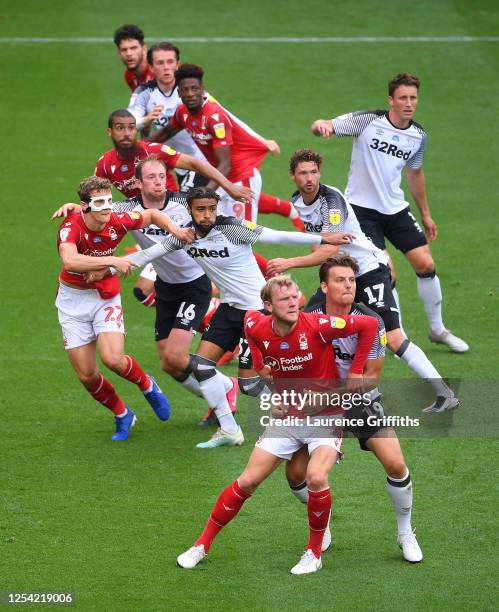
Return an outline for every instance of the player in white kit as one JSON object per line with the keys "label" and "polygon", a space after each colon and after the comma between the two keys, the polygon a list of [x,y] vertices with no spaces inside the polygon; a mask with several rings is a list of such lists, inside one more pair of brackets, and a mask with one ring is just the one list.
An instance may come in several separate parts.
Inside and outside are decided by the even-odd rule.
{"label": "player in white kit", "polygon": [[209,188],[199,187],[187,192],[187,203],[196,237],[190,248],[184,249],[183,244],[172,236],[167,237],[161,244],[127,256],[136,265],[142,265],[168,253],[183,250],[201,267],[220,292],[221,303],[210,322],[210,326],[204,333],[196,354],[192,356],[186,374],[192,373],[198,381],[204,396],[214,409],[221,427],[208,442],[197,444],[201,448],[212,448],[223,445],[240,445],[245,439],[229,408],[225,396],[232,383],[215,369],[216,363],[226,351],[233,351],[240,342],[239,365],[239,386],[242,393],[258,397],[264,385],[253,369],[250,352],[244,339],[243,326],[245,313],[249,310],[259,310],[263,308],[260,291],[265,281],[252,253],[251,246],[258,241],[274,244],[317,245],[324,244],[343,244],[351,241],[351,235],[341,232],[321,235],[276,231],[241,219],[217,215],[218,194]]}
{"label": "player in white kit", "polygon": [[[351,243],[340,246],[340,252],[356,258],[358,265],[356,300],[365,304],[379,315],[383,320],[387,331],[387,343],[389,348],[420,376],[428,381],[434,389],[437,397],[434,403],[423,410],[430,412],[447,410],[454,408],[460,403],[421,349],[407,338],[400,328],[399,311],[393,295],[386,255],[362,231],[353,209],[346,198],[338,189],[320,183],[320,170],[323,157],[308,148],[297,151],[290,159],[290,175],[299,189],[291,198],[308,231],[347,231],[356,238]],[[308,255],[290,258],[277,258],[268,263],[268,274],[281,273],[289,268],[321,265],[330,256],[336,254],[336,249],[329,247],[321,247]],[[323,295],[320,288],[316,295],[310,300],[310,304]]]}
{"label": "player in white kit", "polygon": [[[446,344],[453,352],[466,352],[469,348],[467,344],[445,328],[442,318],[442,291],[428,243],[437,237],[437,227],[430,213],[422,167],[427,135],[422,127],[412,120],[416,110],[420,83],[418,78],[405,72],[395,76],[388,84],[388,102],[391,110],[360,111],[342,115],[330,120],[317,120],[312,125],[312,132],[318,136],[329,137],[334,134],[338,137],[354,137],[350,170],[345,194],[352,205],[363,230],[379,248],[385,249],[385,237],[406,256],[417,275],[417,287],[427,315],[430,330],[429,337],[432,342]],[[419,225],[410,209],[400,185],[404,167],[410,192],[420,211],[424,230]]]}

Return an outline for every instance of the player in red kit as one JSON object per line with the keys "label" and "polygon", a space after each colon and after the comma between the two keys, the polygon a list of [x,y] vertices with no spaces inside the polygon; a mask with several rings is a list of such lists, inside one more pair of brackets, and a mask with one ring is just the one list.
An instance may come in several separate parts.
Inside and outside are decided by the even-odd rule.
{"label": "player in red kit", "polygon": [[[245,318],[245,332],[259,375],[265,380],[273,379],[280,383],[279,388],[285,390],[284,378],[296,385],[296,379],[301,379],[308,390],[315,379],[322,387],[327,379],[338,378],[333,354],[332,339],[358,333],[359,343],[349,378],[361,377],[364,365],[377,332],[377,321],[371,317],[344,316],[340,317],[300,312],[298,306],[299,300],[298,287],[289,277],[280,275],[271,279],[262,287],[261,298],[271,317],[255,311],[249,311]],[[305,552],[298,563],[291,570],[291,574],[304,574],[318,571],[321,567],[321,548],[323,536],[328,523],[331,506],[328,475],[341,451],[341,430],[329,429],[330,437],[318,437],[317,428],[306,425],[294,426],[292,435],[286,435],[288,428],[279,424],[280,437],[276,437],[276,428],[270,424],[258,441],[242,474],[222,492],[201,535],[192,547],[177,558],[178,565],[187,569],[195,567],[205,556],[218,532],[236,516],[243,504],[263,481],[285,460],[289,460],[296,451],[306,445],[310,454],[306,477],[309,494],[308,508],[309,526],[309,539]],[[296,403],[291,406],[296,412]],[[281,410],[283,416],[287,410]]]}
{"label": "player in red kit", "polygon": [[[111,113],[108,122],[108,133],[114,143],[114,148],[109,150],[98,160],[95,170],[95,175],[109,179],[117,190],[129,198],[140,195],[140,189],[136,186],[135,175],[135,167],[140,160],[144,159],[150,155],[154,155],[165,164],[167,169],[181,168],[198,172],[219,184],[235,198],[243,201],[251,197],[251,191],[247,187],[234,185],[222,174],[205,161],[193,157],[176,151],[167,145],[136,140],[137,134],[136,122],[134,116],[125,109],[120,109]],[[178,184],[171,172],[167,172],[166,186],[169,191],[178,191]]]}
{"label": "player in red kit", "polygon": [[[263,138],[229,112],[205,92],[203,82],[204,71],[201,67],[191,64],[184,64],[174,73],[182,103],[178,107],[166,126],[153,134],[152,140],[163,142],[184,129],[188,132],[206,159],[232,182],[250,187],[253,192],[253,198],[244,206],[223,192],[218,194],[222,197],[219,207],[220,212],[227,216],[243,217],[256,223],[262,186],[262,181],[259,168],[267,153],[278,153],[279,149],[276,143]],[[279,212],[278,207],[284,208],[286,203],[272,196],[265,196],[265,202],[261,202],[266,212]],[[212,181],[207,187],[216,188],[216,184]]]}
{"label": "player in red kit", "polygon": [[60,275],[56,304],[68,358],[82,384],[93,397],[113,412],[116,423],[116,433],[112,436],[112,440],[126,440],[136,419],[134,412],[123,403],[111,384],[99,371],[96,360],[96,350],[105,365],[120,376],[137,385],[160,419],[166,421],[170,415],[170,405],[153,378],[145,373],[131,356],[124,354],[124,339],[125,331],[121,304],[119,279],[115,276],[107,276],[97,282],[86,282],[85,274],[94,271],[103,271],[112,265],[124,274],[130,273],[130,266],[122,259],[113,256],[115,249],[128,231],[142,228],[153,223],[164,230],[176,233],[184,240],[190,234],[185,230],[180,230],[169,218],[154,210],[117,214],[111,212],[112,207],[111,184],[108,180],[93,176],[81,181],[79,189],[82,211],[69,217],[59,228],[57,244],[63,267]]}
{"label": "player in red kit", "polygon": [[124,78],[133,93],[139,85],[154,79],[154,75],[150,66],[147,61],[147,47],[144,43],[144,33],[139,27],[133,24],[126,24],[117,29],[114,34],[114,41],[120,57],[126,67],[124,73]]}

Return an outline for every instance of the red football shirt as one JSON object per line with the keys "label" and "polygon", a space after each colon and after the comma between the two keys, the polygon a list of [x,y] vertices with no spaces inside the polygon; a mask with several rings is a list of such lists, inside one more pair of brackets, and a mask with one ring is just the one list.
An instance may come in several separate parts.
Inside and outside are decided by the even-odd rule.
{"label": "red football shirt", "polygon": [[377,320],[373,317],[348,315],[340,316],[332,316],[320,313],[306,313],[300,312],[296,326],[287,336],[279,336],[273,329],[272,317],[256,311],[248,311],[245,316],[245,333],[252,354],[254,368],[259,371],[265,364],[271,368],[273,378],[339,379],[333,351],[332,340],[358,333],[358,343],[357,350],[350,369],[352,373],[362,373],[378,328]]}
{"label": "red football shirt", "polygon": [[227,178],[234,183],[249,177],[253,174],[255,168],[259,167],[269,150],[267,146],[238,122],[236,118],[228,114],[226,110],[216,102],[208,98],[198,113],[190,114],[186,106],[182,104],[178,106],[175,113],[169,121],[169,125],[179,129],[186,129],[211,165],[217,168],[217,163],[214,150],[221,147],[230,146],[231,169]]}
{"label": "red football shirt", "polygon": [[153,71],[149,64],[147,64],[146,69],[143,75],[139,76],[135,73],[131,71],[126,68],[124,72],[124,76],[125,80],[133,93],[137,88],[140,85],[155,78]]}
{"label": "red football shirt", "polygon": [[[372,345],[377,333],[377,321],[374,317],[348,315],[337,317],[316,313],[300,313],[296,326],[287,336],[280,336],[274,332],[272,317],[256,311],[248,311],[245,316],[245,333],[252,356],[254,368],[258,371],[265,365],[270,367],[273,380],[273,393],[294,392],[301,393],[315,391],[322,393],[332,390],[338,386],[339,377],[334,357],[332,340],[358,332],[359,345],[351,367],[351,372],[362,373]],[[338,413],[338,407],[326,405],[319,413]],[[291,405],[289,415],[302,416],[296,405]]]}
{"label": "red football shirt", "polygon": [[[136,142],[136,148],[133,156],[127,159],[121,159],[118,155],[118,151],[114,148],[106,152],[97,162],[94,174],[100,177],[109,179],[118,190],[128,198],[130,198],[140,194],[140,190],[135,186],[135,167],[139,161],[150,155],[154,155],[165,163],[167,169],[175,169],[180,153],[168,146],[160,143],[147,143],[140,140]],[[174,176],[169,172],[167,172],[166,187],[171,191],[179,191],[178,184]]]}
{"label": "red football shirt", "polygon": [[[61,225],[58,232],[57,243],[58,248],[62,243],[71,243],[76,245],[78,253],[89,256],[102,257],[112,255],[120,242],[128,231],[141,228],[143,224],[143,216],[138,212],[134,211],[129,213],[118,214],[112,213],[110,220],[101,231],[95,232],[89,229],[85,222],[85,213],[81,212],[71,215]],[[108,276],[101,280],[93,283],[87,283],[81,273],[71,272],[63,269],[60,274],[60,280],[85,289],[97,289],[103,299],[108,299],[116,295],[120,292],[119,280],[117,275]]]}

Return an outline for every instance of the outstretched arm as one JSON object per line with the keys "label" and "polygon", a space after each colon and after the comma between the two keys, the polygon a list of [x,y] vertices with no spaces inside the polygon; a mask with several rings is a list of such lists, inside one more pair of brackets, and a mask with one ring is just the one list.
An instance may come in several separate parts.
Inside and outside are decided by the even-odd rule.
{"label": "outstretched arm", "polygon": [[183,128],[179,128],[172,126],[169,122],[167,125],[154,132],[151,136],[149,140],[152,142],[160,142],[158,143],[164,142],[172,137],[179,132]]}
{"label": "outstretched arm", "polygon": [[267,265],[267,274],[271,276],[282,273],[291,268],[304,267],[314,267],[320,265],[329,258],[335,256],[338,251],[338,246],[333,246],[325,245],[317,248],[310,254],[302,256],[287,258],[275,258],[269,261]]}
{"label": "outstretched arm", "polygon": [[322,244],[335,245],[350,244],[354,238],[353,234],[342,232],[326,232],[321,234],[281,231],[273,230],[266,227],[261,227],[262,231],[259,235],[258,240],[265,243],[272,244],[316,245],[317,246]]}
{"label": "outstretched arm", "polygon": [[73,243],[62,243],[59,247],[59,253],[62,260],[64,269],[70,272],[78,272],[82,273],[92,271],[103,271],[112,266],[116,268],[120,274],[126,275],[130,273],[132,269],[132,264],[122,258],[113,256],[97,257],[93,257],[81,254],[77,252],[77,246]]}
{"label": "outstretched arm", "polygon": [[155,209],[147,209],[141,212],[143,219],[143,223],[142,227],[146,227],[150,225],[154,225],[170,233],[182,242],[186,242],[190,244],[194,238],[194,231],[191,229],[181,228],[167,215]]}
{"label": "outstretched arm", "polygon": [[326,138],[330,138],[335,132],[334,131],[333,123],[331,119],[326,120],[324,119],[315,120],[311,126],[311,130],[314,135]]}
{"label": "outstretched arm", "polygon": [[[194,171],[210,179],[210,183],[215,189],[219,184],[233,199],[244,201],[251,199],[252,193],[249,188],[235,185],[226,178],[227,175],[230,170],[230,151],[229,153],[229,164],[227,173],[222,173],[219,169],[214,167],[205,161],[186,154],[181,154],[177,161],[177,167]],[[215,150],[219,151],[220,149]]]}

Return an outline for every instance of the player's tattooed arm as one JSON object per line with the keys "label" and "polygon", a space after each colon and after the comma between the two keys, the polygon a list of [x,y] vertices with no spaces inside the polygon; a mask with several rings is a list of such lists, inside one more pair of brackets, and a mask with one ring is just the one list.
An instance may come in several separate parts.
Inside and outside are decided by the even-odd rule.
{"label": "player's tattooed arm", "polygon": [[193,171],[204,176],[210,180],[210,184],[215,188],[220,185],[230,196],[236,200],[245,201],[249,201],[252,196],[252,191],[247,187],[239,186],[235,185],[227,179],[225,174],[223,174],[216,168],[205,161],[186,154],[180,154],[177,163],[177,167]]}

